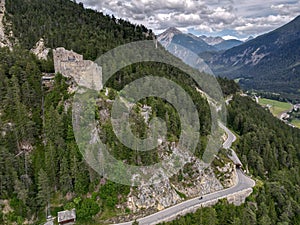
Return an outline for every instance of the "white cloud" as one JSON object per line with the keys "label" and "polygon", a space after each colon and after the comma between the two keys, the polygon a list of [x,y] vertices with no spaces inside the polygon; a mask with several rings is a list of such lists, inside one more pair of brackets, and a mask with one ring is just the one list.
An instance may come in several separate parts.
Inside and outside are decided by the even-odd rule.
{"label": "white cloud", "polygon": [[292,20],[293,18],[289,16],[281,15],[273,16],[275,15],[270,15],[270,16],[255,18],[245,18],[235,23],[234,29],[240,33],[248,34],[251,35],[255,35],[268,31],[272,30]]}
{"label": "white cloud", "polygon": [[255,0],[174,0],[81,0],[86,7],[90,7],[109,14],[113,13],[117,17],[130,20],[132,23],[143,24],[157,33],[169,27],[176,27],[182,30],[186,30],[190,28],[199,32],[210,32],[214,33],[226,31],[232,31],[231,35],[240,35],[241,37],[249,34],[254,35],[260,34],[271,30],[284,24],[300,14],[300,0],[271,0],[267,1]]}
{"label": "white cloud", "polygon": [[300,14],[300,1],[297,2],[284,4],[275,5],[271,5],[271,9],[278,13],[282,15],[289,15],[296,16]]}
{"label": "white cloud", "polygon": [[221,37],[225,40],[240,39],[238,37],[229,35],[226,35]]}
{"label": "white cloud", "polygon": [[196,31],[197,30],[209,32],[211,32],[209,33],[213,32],[213,30],[211,26],[203,24],[201,24],[199,25],[194,27]]}

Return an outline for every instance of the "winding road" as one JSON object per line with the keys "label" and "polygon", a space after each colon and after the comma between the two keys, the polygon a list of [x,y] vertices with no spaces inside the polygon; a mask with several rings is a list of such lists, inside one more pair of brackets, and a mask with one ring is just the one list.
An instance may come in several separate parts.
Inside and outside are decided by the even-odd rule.
{"label": "winding road", "polygon": [[220,122],[219,121],[219,126],[226,132],[227,136],[227,138],[223,144],[223,148],[228,149],[232,146],[232,143],[236,141],[236,137],[225,125]]}
{"label": "winding road", "polygon": [[[255,186],[255,182],[244,174],[242,170],[237,168],[237,180],[236,185],[226,189],[216,192],[205,195],[203,195],[201,199],[198,197],[188,200],[145,217],[137,219],[140,225],[149,225],[156,224],[160,223],[164,221],[169,221],[176,218],[177,216],[181,216],[198,208],[202,205],[209,204],[210,202],[214,202],[220,199],[226,198],[230,196],[239,192],[244,191],[251,188]],[[223,124],[219,123],[219,126],[227,133],[227,138],[223,145],[224,149],[230,149],[232,143],[236,140],[236,136]],[[240,161],[234,151],[231,149],[233,153],[230,157],[236,160]],[[132,221],[128,222],[118,224],[120,225],[130,225],[134,222]]]}

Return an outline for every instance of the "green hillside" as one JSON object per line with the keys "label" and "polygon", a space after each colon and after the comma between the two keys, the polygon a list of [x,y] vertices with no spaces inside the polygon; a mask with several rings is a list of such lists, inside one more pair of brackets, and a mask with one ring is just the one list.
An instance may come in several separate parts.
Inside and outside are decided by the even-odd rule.
{"label": "green hillside", "polygon": [[84,9],[82,3],[78,4],[68,0],[30,0],[26,1],[20,0],[6,0],[6,6],[7,12],[6,17],[12,24],[11,29],[22,47],[30,50],[40,38],[44,38],[46,46],[51,48],[62,47],[73,50],[78,53],[83,54],[86,59],[95,59],[105,52],[119,45],[133,41],[146,39],[146,34],[152,40],[152,32],[143,26],[132,24],[127,21],[108,16],[90,9]]}
{"label": "green hillside", "polygon": [[[84,9],[81,4],[76,4],[72,1],[64,0],[40,0],[16,1],[7,0],[6,29],[12,29],[16,38],[16,45],[12,52],[5,48],[0,49],[0,165],[0,199],[7,200],[10,212],[5,211],[5,207],[0,200],[0,224],[11,224],[15,222],[21,224],[28,220],[35,224],[45,223],[45,210],[48,205],[52,215],[56,215],[58,211],[75,207],[79,224],[100,224],[113,216],[130,214],[130,210],[124,206],[130,187],[104,180],[86,164],[79,151],[74,137],[72,125],[72,109],[66,106],[70,105],[73,95],[68,92],[68,86],[69,80],[57,73],[51,88],[41,86],[41,78],[44,72],[53,72],[53,62],[50,55],[48,61],[39,60],[28,51],[42,36],[45,40],[46,47],[54,48],[61,46],[83,54],[86,59],[95,59],[103,53],[121,44],[151,38],[152,33],[142,26],[133,25],[126,21],[117,19],[89,9]],[[127,67],[118,72],[107,84],[111,90],[108,97],[101,93],[96,110],[97,114],[101,109],[109,109],[113,106],[106,99],[113,100],[117,92],[133,80],[143,77],[150,74],[168,78],[181,85],[184,90],[189,93],[198,109],[201,135],[196,154],[200,156],[205,148],[206,138],[210,130],[210,120],[209,107],[205,99],[201,98],[195,88],[195,82],[180,70],[161,63],[138,63]],[[137,152],[129,149],[120,142],[115,135],[110,121],[102,118],[100,125],[102,129],[101,137],[103,142],[111,147],[111,153],[120,160],[126,160],[128,164],[139,165],[151,165],[159,160],[157,149],[147,152]],[[168,129],[167,138],[171,141],[177,142],[180,134],[180,121],[174,107],[161,99],[154,98],[142,99],[139,105],[147,104],[152,107],[153,114],[165,120]],[[142,138],[147,134],[147,126],[139,112],[139,107],[132,111],[132,123],[137,125],[133,127],[133,133]],[[124,204],[120,209],[115,206]]]}
{"label": "green hillside", "polygon": [[[76,208],[77,224],[103,224],[112,217],[133,214],[124,204],[131,187],[104,180],[88,166],[79,151],[73,134],[71,105],[73,95],[67,91],[70,80],[57,73],[50,88],[41,85],[41,78],[45,72],[54,72],[52,59],[50,54],[48,61],[39,60],[29,51],[41,37],[45,39],[46,47],[53,48],[62,46],[84,55],[85,59],[94,59],[118,45],[138,40],[152,39],[152,32],[144,27],[111,17],[89,9],[84,9],[82,4],[67,0],[6,0],[6,32],[12,30],[16,38],[16,44],[12,52],[6,48],[0,49],[0,224],[43,224],[46,218],[45,213],[48,205],[53,216],[62,210]],[[234,207],[223,202],[215,207],[200,210],[200,217],[196,214],[183,217],[183,224],[199,224],[201,217],[208,214],[213,218],[208,221],[212,224],[299,224],[300,206],[299,152],[300,142],[300,131],[283,124],[251,100],[236,95],[228,108],[229,112],[228,120],[231,127],[241,138],[235,147],[243,162],[260,182],[254,193],[242,207]],[[210,112],[208,103],[196,90],[194,81],[179,69],[160,63],[149,62],[131,65],[118,72],[108,81],[109,92],[107,96],[101,91],[95,110],[95,115],[102,129],[101,140],[111,147],[111,154],[132,165],[150,165],[160,160],[157,149],[147,152],[137,152],[129,149],[118,141],[113,131],[111,122],[99,116],[100,111],[111,108],[114,99],[118,91],[133,80],[149,75],[165,77],[179,84],[191,97],[198,111],[200,123],[200,141],[196,149],[196,154],[199,158],[204,151],[211,126]],[[153,114],[166,121],[168,130],[167,140],[177,142],[181,129],[178,114],[172,105],[161,99],[151,97],[140,101],[139,107],[145,104],[152,106]],[[135,124],[133,132],[137,137],[145,138],[148,128],[136,107],[131,114],[131,122]],[[234,82],[223,79],[219,79],[225,95],[232,94],[240,90]],[[172,96],[172,90],[167,90],[168,94]],[[176,220],[174,224],[182,224]],[[188,218],[195,216],[193,220]]]}
{"label": "green hillside", "polygon": [[251,225],[256,224],[260,225],[287,224],[300,224],[300,181],[299,176],[300,156],[299,152],[300,142],[300,131],[285,124],[271,115],[271,114],[258,105],[250,98],[236,95],[228,108],[229,112],[228,122],[231,127],[240,137],[238,143],[234,146],[244,165],[244,169],[248,168],[256,179],[256,186],[252,195],[248,197],[245,203],[238,207],[223,201],[220,202],[211,208],[202,208],[198,210],[193,214],[189,214],[177,220],[164,224],[177,225],[204,225],[209,224],[213,225],[236,224]]}
{"label": "green hillside", "polygon": [[291,103],[283,102],[278,101],[264,98],[260,98],[259,100],[259,104],[270,109],[271,113],[276,117],[280,117],[281,114],[286,112],[290,111],[293,106]]}

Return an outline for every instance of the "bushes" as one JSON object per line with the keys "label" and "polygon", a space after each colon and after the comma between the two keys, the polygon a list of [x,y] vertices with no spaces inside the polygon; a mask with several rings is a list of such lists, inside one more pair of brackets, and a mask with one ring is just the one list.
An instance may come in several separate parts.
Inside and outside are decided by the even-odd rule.
{"label": "bushes", "polygon": [[79,204],[79,208],[75,210],[77,211],[76,212],[78,220],[89,220],[94,216],[100,211],[100,208],[98,204],[94,200],[90,199],[85,199]]}
{"label": "bushes", "polygon": [[79,221],[86,221],[90,220],[94,216],[100,211],[100,207],[98,203],[93,199],[87,198],[82,200],[79,196],[78,198],[76,198],[71,202],[69,202],[64,206],[64,210],[71,210],[75,208],[76,210],[76,216]]}
{"label": "bushes", "polygon": [[[99,195],[100,199],[103,201],[104,205],[111,209],[114,209],[119,200],[119,195],[122,194],[122,198],[123,197],[128,195],[130,190],[129,186],[127,186],[115,183],[108,181],[105,185],[100,188]],[[121,201],[125,199],[120,199]]]}

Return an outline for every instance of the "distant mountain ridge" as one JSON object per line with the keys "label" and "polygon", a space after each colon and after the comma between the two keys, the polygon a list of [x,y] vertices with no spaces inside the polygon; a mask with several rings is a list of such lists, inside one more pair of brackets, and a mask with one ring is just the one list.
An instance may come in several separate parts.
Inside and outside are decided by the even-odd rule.
{"label": "distant mountain ridge", "polygon": [[208,51],[214,51],[218,50],[214,47],[206,43],[205,41],[198,37],[192,34],[185,34],[177,29],[173,27],[171,27],[157,37],[159,42],[165,47],[168,47],[171,43],[180,45],[190,50],[196,54],[197,54]]}
{"label": "distant mountain ridge", "polygon": [[210,37],[203,35],[202,35],[198,37],[190,33],[186,34],[182,32],[176,28],[172,27],[170,27],[165,31],[161,34],[157,36],[159,42],[165,47],[169,46],[171,44],[169,43],[178,44],[192,51],[197,54],[199,54],[205,52],[214,52],[219,51],[226,50],[239,45],[243,43],[242,41],[236,40],[235,39],[229,40],[225,40],[221,37]]}
{"label": "distant mountain ridge", "polygon": [[158,36],[158,40],[172,53],[177,56],[181,57],[187,54],[185,49],[168,49],[168,46],[172,43],[180,45],[202,57],[212,71],[215,75],[237,80],[242,87],[246,89],[252,89],[260,91],[279,93],[284,97],[293,100],[300,101],[299,93],[300,91],[300,15],[294,19],[294,20],[283,26],[273,31],[255,38],[251,37],[244,43],[238,40],[225,40],[220,37],[208,37],[203,35],[198,37],[192,34],[185,34],[175,28],[170,28]]}
{"label": "distant mountain ridge", "polygon": [[221,37],[208,37],[204,35],[201,35],[200,38],[206,42],[206,43],[215,47],[217,51],[227,50],[234,47],[239,45],[243,43],[244,42],[236,39],[232,39],[226,40]]}
{"label": "distant mountain ridge", "polygon": [[206,60],[209,65],[215,74],[221,76],[239,80],[242,87],[249,89],[261,90],[265,91],[281,93],[291,98],[298,98],[300,83],[300,16],[299,16],[289,23],[273,31],[255,38],[243,44],[228,50],[222,53],[218,53]]}
{"label": "distant mountain ridge", "polygon": [[206,42],[207,44],[212,45],[216,45],[221,43],[226,40],[224,39],[223,38],[218,36],[219,37],[214,37],[208,36],[210,37],[203,35],[199,36],[199,38],[200,38]]}
{"label": "distant mountain ridge", "polygon": [[229,39],[231,40],[225,40],[222,42],[218,44],[217,44],[213,46],[216,47],[219,51],[231,49],[231,48],[241,45],[243,42],[239,40],[233,39]]}

